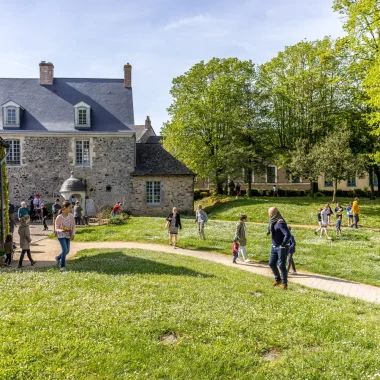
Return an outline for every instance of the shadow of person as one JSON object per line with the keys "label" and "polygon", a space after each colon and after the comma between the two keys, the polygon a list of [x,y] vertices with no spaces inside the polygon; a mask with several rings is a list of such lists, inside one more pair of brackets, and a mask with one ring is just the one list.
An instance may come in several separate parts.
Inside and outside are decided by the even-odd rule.
{"label": "shadow of person", "polygon": [[69,270],[79,272],[96,272],[111,275],[125,275],[144,274],[165,275],[180,276],[203,277],[214,277],[214,276],[189,269],[183,266],[171,265],[143,257],[139,257],[138,251],[145,252],[142,250],[126,250],[102,249],[97,253],[86,256],[85,251],[80,254],[79,258],[69,261]]}

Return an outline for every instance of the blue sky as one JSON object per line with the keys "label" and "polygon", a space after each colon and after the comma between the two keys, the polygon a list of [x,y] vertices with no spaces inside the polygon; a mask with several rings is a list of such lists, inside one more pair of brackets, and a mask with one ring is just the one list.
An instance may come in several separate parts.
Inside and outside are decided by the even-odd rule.
{"label": "blue sky", "polygon": [[75,1],[71,0],[59,1],[0,0],[0,34],[2,38],[2,51],[0,62],[0,77],[19,77],[24,78],[39,77],[38,63],[42,60],[53,62],[56,77],[82,77],[123,78],[123,64],[132,63],[132,80],[136,124],[143,124],[146,116],[150,116],[155,129],[158,134],[163,122],[168,120],[166,109],[171,104],[170,89],[172,79],[188,70],[195,63],[215,57],[237,57],[242,60],[249,59],[256,63],[267,62],[286,46],[294,44],[304,39],[313,40],[329,35],[335,38],[343,35],[341,20],[332,10],[332,0],[237,0],[231,1],[217,0],[141,0]]}

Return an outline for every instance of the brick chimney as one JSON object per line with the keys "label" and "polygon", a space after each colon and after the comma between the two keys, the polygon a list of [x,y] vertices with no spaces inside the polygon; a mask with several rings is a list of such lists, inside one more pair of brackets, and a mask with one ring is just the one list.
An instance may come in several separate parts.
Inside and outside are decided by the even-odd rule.
{"label": "brick chimney", "polygon": [[53,85],[54,75],[54,66],[51,62],[41,61],[40,65],[39,63],[40,69],[40,85]]}
{"label": "brick chimney", "polygon": [[151,128],[151,121],[149,116],[147,116],[145,122],[145,130],[147,130]]}
{"label": "brick chimney", "polygon": [[131,84],[131,75],[132,67],[128,62],[125,66],[124,64],[124,86],[127,87],[132,87]]}

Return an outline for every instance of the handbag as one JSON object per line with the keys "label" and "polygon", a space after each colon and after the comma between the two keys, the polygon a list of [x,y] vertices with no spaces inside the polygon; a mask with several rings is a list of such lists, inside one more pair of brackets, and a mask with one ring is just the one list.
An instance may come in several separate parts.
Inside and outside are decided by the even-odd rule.
{"label": "handbag", "polygon": [[166,229],[169,229],[170,225],[170,221],[166,221],[165,226]]}

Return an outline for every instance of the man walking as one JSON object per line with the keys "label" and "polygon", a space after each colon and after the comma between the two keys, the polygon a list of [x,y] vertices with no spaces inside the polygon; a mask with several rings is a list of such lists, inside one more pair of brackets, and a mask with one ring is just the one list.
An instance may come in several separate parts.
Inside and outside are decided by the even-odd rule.
{"label": "man walking", "polygon": [[352,225],[350,226],[356,229],[358,229],[359,215],[359,199],[357,198],[355,198],[352,205],[352,212],[354,221]]}
{"label": "man walking", "polygon": [[8,210],[10,221],[10,232],[13,234],[14,227],[16,226],[16,218],[15,214],[16,210],[14,205],[12,204],[10,200],[8,200]]}
{"label": "man walking", "polygon": [[250,262],[247,255],[246,250],[246,239],[247,235],[246,231],[246,227],[245,223],[247,219],[247,215],[243,215],[240,217],[240,221],[236,224],[235,236],[235,240],[236,238],[238,239],[240,244],[239,253],[243,258],[244,262]]}
{"label": "man walking", "polygon": [[[287,270],[286,266],[287,254],[286,246],[291,238],[291,234],[286,223],[281,214],[275,206],[268,209],[269,220],[268,230],[267,234],[272,234],[272,247],[269,261],[269,265],[274,275],[275,280],[272,284],[272,286],[280,285],[281,289],[286,290],[287,288]],[[281,272],[281,277],[277,266],[278,265]]]}

